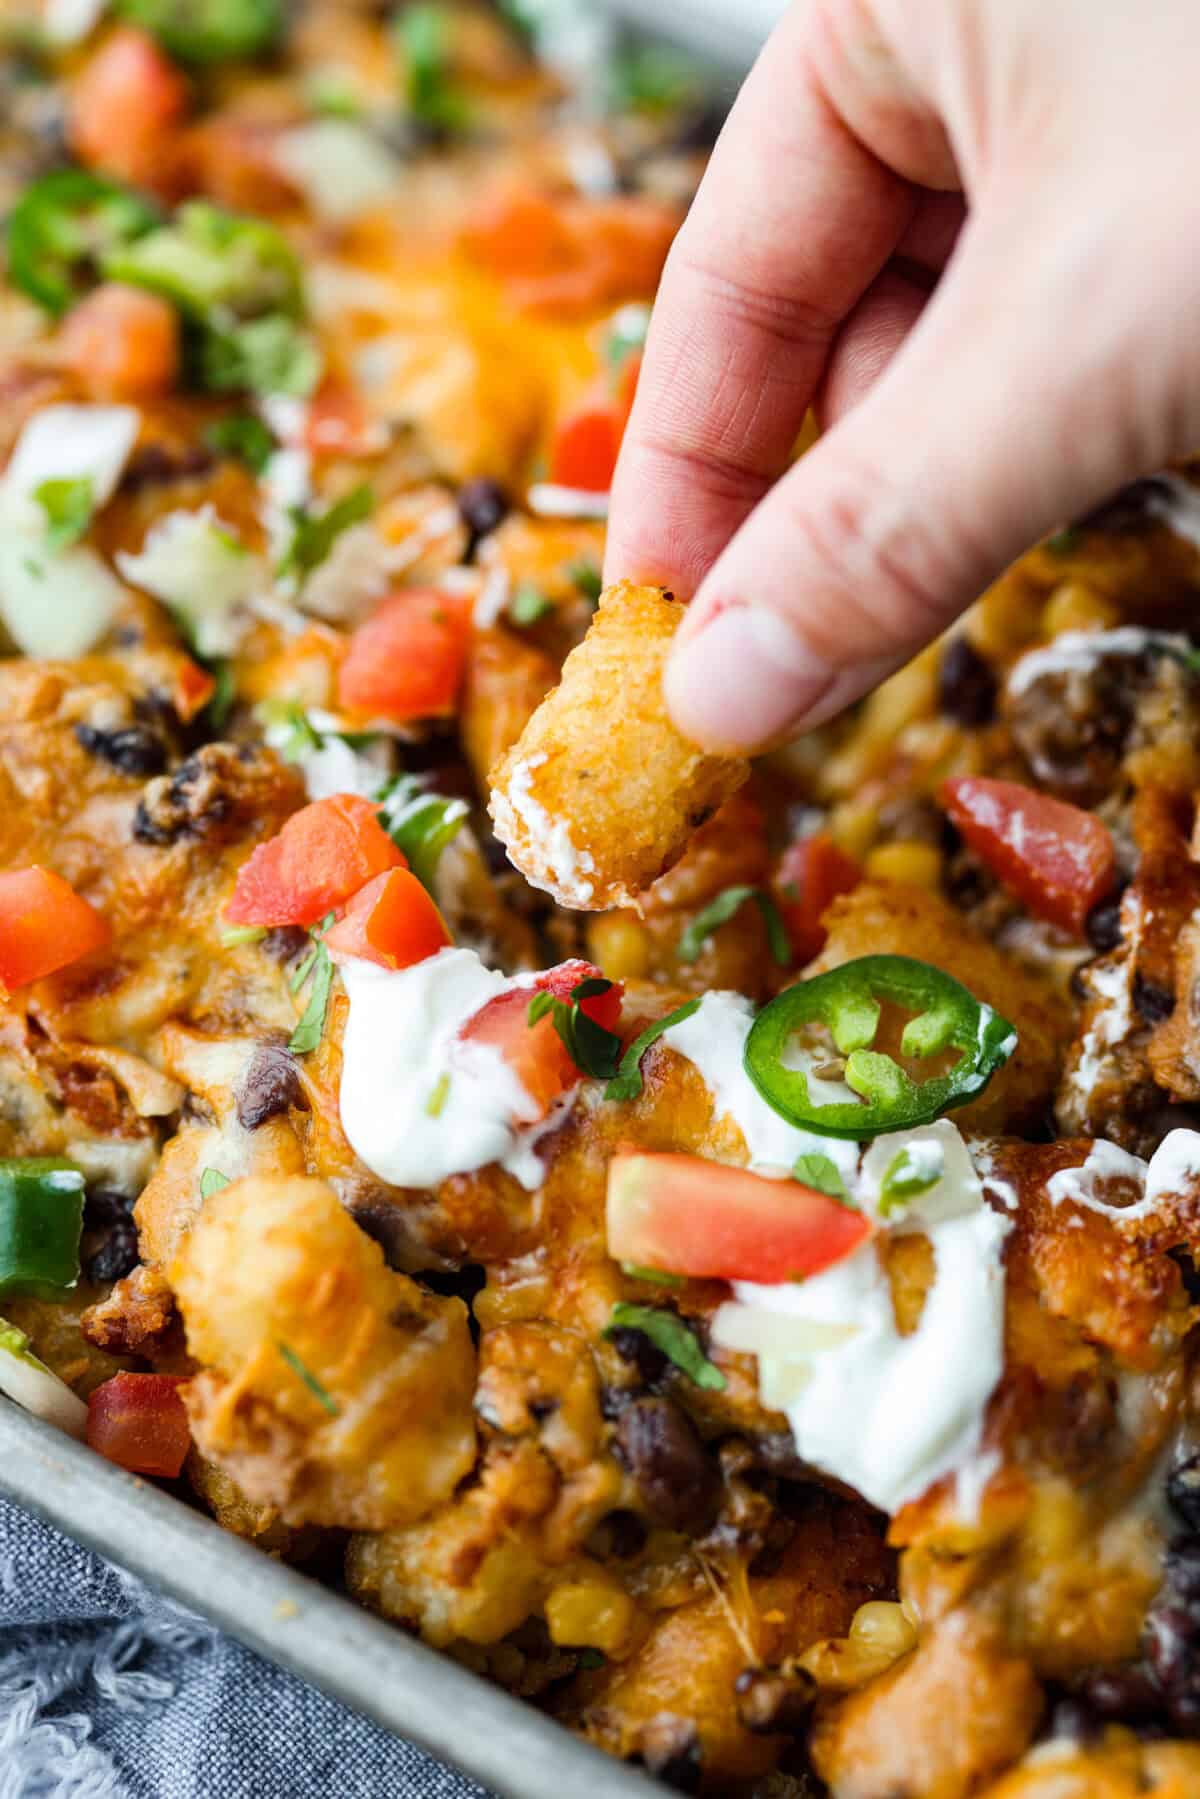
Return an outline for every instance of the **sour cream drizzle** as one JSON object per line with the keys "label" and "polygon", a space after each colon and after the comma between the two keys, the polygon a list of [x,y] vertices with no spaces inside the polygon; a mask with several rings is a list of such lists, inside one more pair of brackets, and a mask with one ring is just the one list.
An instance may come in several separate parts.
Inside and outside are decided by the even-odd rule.
{"label": "sour cream drizzle", "polygon": [[460,1039],[461,1027],[498,993],[529,984],[531,977],[509,979],[485,967],[471,949],[448,949],[410,968],[393,972],[356,958],[344,958],[340,968],[350,1003],[344,1041],[340,1101],[342,1125],[355,1152],[378,1177],[400,1187],[427,1189],[454,1175],[498,1163],[531,1192],[541,1184],[545,1170],[536,1152],[537,1141],[562,1120],[574,1097],[570,1095],[547,1119],[537,1120],[537,1108],[496,1047]]}
{"label": "sour cream drizzle", "polygon": [[[1180,1128],[1169,1133],[1148,1163],[1105,1139],[1095,1141],[1082,1166],[1058,1171],[1047,1183],[1048,1197],[1057,1205],[1066,1199],[1118,1222],[1136,1220],[1163,1209],[1166,1200],[1185,1193],[1200,1179],[1200,1132]],[[1143,1196],[1129,1205],[1115,1205],[1104,1200],[1097,1191],[1099,1182],[1120,1179],[1135,1186]]]}

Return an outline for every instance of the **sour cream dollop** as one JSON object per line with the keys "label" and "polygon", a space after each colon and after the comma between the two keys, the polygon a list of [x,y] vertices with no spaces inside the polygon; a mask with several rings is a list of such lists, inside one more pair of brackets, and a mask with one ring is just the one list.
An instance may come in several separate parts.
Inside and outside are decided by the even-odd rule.
{"label": "sour cream dollop", "polygon": [[764,1402],[786,1413],[799,1454],[889,1513],[918,1497],[943,1476],[954,1473],[970,1507],[978,1507],[984,1414],[1003,1370],[1005,1283],[1002,1248],[1012,1222],[990,1208],[960,1133],[946,1121],[875,1140],[864,1161],[856,1197],[867,1210],[877,1211],[882,1175],[901,1151],[920,1163],[924,1146],[938,1146],[943,1174],[889,1223],[895,1231],[924,1231],[932,1246],[936,1271],[915,1330],[904,1336],[897,1326],[891,1285],[877,1239],[870,1240],[842,1261],[801,1283],[734,1285],[735,1301],[717,1312],[712,1331],[716,1343],[744,1348],[751,1319],[759,1336],[759,1380]]}
{"label": "sour cream dollop", "polygon": [[427,1190],[451,1176],[499,1163],[531,1192],[541,1184],[545,1170],[536,1152],[536,1142],[563,1119],[574,1097],[570,1095],[544,1119],[500,1052],[492,1045],[461,1039],[461,1028],[493,998],[515,986],[529,986],[529,978],[509,979],[487,968],[471,949],[447,949],[413,967],[393,972],[358,958],[346,958],[339,964],[350,1003],[344,1045],[339,1111],[348,1139],[363,1162],[382,1179],[397,1186]]}

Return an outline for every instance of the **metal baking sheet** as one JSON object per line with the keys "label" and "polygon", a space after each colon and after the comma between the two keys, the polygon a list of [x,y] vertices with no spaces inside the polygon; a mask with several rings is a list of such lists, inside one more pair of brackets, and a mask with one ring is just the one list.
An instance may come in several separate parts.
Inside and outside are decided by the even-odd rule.
{"label": "metal baking sheet", "polygon": [[7,1400],[0,1400],[0,1492],[42,1519],[205,1617],[259,1653],[509,1799],[563,1799],[564,1793],[585,1793],[593,1799],[661,1799],[662,1786],[582,1742],[529,1705],[463,1669],[350,1601],[236,1538],[168,1492],[123,1471]]}

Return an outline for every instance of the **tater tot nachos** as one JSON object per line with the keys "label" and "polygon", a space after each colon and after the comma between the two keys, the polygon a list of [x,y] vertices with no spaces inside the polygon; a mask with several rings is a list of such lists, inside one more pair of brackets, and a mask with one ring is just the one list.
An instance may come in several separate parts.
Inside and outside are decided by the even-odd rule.
{"label": "tater tot nachos", "polygon": [[688,596],[601,579],[606,504],[660,270],[703,167],[713,109],[693,69],[544,5],[0,0],[0,1390],[125,1468],[165,1483],[268,1554],[340,1576],[358,1601],[675,1790],[744,1799],[1188,1799],[1200,1793],[1200,632],[1200,464],[1143,481],[1029,551],[950,633],[847,716],[751,764],[702,755],[668,721],[661,667]]}

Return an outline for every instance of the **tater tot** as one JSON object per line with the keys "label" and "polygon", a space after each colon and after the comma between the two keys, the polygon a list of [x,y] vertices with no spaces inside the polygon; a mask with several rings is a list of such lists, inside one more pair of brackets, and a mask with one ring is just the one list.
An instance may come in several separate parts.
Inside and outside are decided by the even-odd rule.
{"label": "tater tot", "polygon": [[497,834],[526,878],[567,907],[594,911],[632,902],[681,854],[689,838],[748,777],[747,761],[705,754],[680,735],[668,718],[661,676],[669,644],[684,609],[662,590],[623,582],[606,590],[585,641],[567,658],[559,687],[539,706],[517,743],[494,771],[490,807]]}
{"label": "tater tot", "polygon": [[283,1522],[375,1530],[411,1523],[445,1499],[474,1463],[476,1444],[472,1405],[476,1362],[463,1302],[429,1295],[407,1277],[388,1270],[378,1245],[358,1229],[327,1183],[314,1179],[255,1176],[208,1197],[169,1271],[187,1330],[188,1349],[205,1367],[184,1392],[199,1451],[230,1475],[249,1501],[277,1508]]}

